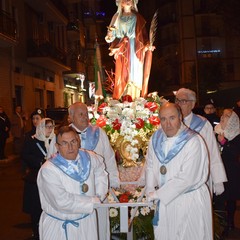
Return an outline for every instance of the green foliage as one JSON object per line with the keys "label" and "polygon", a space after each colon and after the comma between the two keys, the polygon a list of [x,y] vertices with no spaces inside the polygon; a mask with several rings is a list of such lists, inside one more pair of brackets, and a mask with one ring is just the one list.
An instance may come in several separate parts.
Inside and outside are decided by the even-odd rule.
{"label": "green foliage", "polygon": [[134,218],[133,223],[133,239],[135,240],[142,239],[146,240],[150,240],[154,239],[154,235],[152,223],[152,219],[153,217],[154,211],[151,211],[151,214],[146,216],[143,216],[141,215],[136,218]]}

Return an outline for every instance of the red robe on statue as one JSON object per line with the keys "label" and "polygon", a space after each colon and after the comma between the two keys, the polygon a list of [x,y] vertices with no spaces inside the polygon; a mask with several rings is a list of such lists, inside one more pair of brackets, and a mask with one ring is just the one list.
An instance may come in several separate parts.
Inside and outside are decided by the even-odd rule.
{"label": "red robe on statue", "polygon": [[[142,16],[136,12],[132,13],[136,15],[135,36],[134,41],[134,45],[131,44],[131,40],[126,36],[121,39],[117,38],[113,41],[109,49],[111,50],[110,55],[114,55],[115,61],[116,59],[115,66],[115,82],[113,94],[113,99],[120,99],[126,89],[128,83],[132,81],[134,83],[130,77],[131,73],[130,72],[132,68],[131,65],[131,59],[133,62],[133,56],[131,56],[131,52],[133,55],[133,50],[131,51],[131,47],[134,47],[134,53],[142,66],[143,66],[144,62],[145,54],[145,47],[149,42],[148,35],[145,26],[146,22]],[[143,77],[137,81],[141,81],[141,86],[137,86],[140,92],[142,88]],[[141,69],[136,68],[135,71],[143,71],[143,68]],[[117,18],[118,16],[113,17]]]}

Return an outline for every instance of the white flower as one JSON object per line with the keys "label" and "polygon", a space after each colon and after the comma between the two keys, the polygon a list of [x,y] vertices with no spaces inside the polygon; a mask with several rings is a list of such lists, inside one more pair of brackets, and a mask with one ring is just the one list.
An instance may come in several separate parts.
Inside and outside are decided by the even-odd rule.
{"label": "white flower", "polygon": [[97,113],[95,113],[94,117],[97,119],[101,116]]}
{"label": "white flower", "polygon": [[91,119],[95,116],[94,115],[92,112],[88,112],[89,119]]}
{"label": "white flower", "polygon": [[144,216],[149,214],[150,212],[150,208],[148,207],[143,207],[140,209],[140,213]]}
{"label": "white flower", "polygon": [[123,108],[122,115],[130,119],[134,119],[134,110],[130,108],[125,108],[124,110]]}
{"label": "white flower", "polygon": [[134,196],[135,197],[139,198],[141,195],[141,191],[135,191]]}
{"label": "white flower", "polygon": [[118,210],[115,208],[110,208],[109,212],[109,216],[113,218],[113,217],[117,217],[118,215]]}
{"label": "white flower", "polygon": [[110,193],[107,198],[109,203],[116,203],[115,199],[114,198]]}
{"label": "white flower", "polygon": [[120,103],[118,100],[111,99],[109,102],[110,107],[111,106],[114,106]]}

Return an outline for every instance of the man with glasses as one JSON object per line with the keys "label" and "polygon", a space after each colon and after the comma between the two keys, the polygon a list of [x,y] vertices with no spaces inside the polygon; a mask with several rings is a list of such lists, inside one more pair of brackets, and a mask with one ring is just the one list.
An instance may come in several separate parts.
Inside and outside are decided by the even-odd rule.
{"label": "man with glasses", "polygon": [[[115,154],[110,144],[108,137],[105,132],[100,127],[91,125],[89,119],[88,113],[88,109],[86,104],[80,102],[76,102],[70,106],[68,110],[70,122],[72,127],[76,130],[81,140],[81,148],[93,151],[102,157],[105,164],[109,179],[109,186],[116,188],[120,185],[119,175],[115,158]],[[110,240],[110,227],[107,208],[97,208],[98,214],[98,219],[100,227],[99,230],[99,240]],[[48,158],[52,156],[56,151],[56,149],[53,149],[54,145],[54,141],[52,141],[48,154]]]}
{"label": "man with glasses", "polygon": [[49,240],[59,240],[82,239],[80,240],[98,239],[97,222],[96,215],[93,204],[98,203],[105,198],[108,188],[108,182],[104,164],[102,158],[90,151],[79,149],[80,143],[79,136],[73,127],[65,126],[59,129],[56,138],[56,146],[58,153],[55,157],[46,162],[39,171],[37,182],[43,211],[40,220],[39,227],[40,239]]}
{"label": "man with glasses", "polygon": [[183,116],[185,125],[189,127],[200,134],[204,140],[208,149],[210,161],[210,176],[208,182],[211,193],[212,189],[216,196],[221,195],[224,191],[224,187],[223,182],[226,182],[227,180],[225,169],[221,158],[220,153],[215,136],[213,130],[212,126],[208,120],[200,116],[193,113],[192,110],[194,108],[196,101],[196,95],[194,91],[184,88],[180,88],[176,94],[176,98],[175,102],[180,106]]}

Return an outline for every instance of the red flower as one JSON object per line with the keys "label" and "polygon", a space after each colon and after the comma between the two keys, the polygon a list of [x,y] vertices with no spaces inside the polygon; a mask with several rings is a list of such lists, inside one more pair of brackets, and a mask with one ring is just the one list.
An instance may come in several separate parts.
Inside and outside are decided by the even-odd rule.
{"label": "red flower", "polygon": [[115,119],[112,123],[114,131],[115,130],[120,130],[121,126],[121,124],[118,119]]}
{"label": "red flower", "polygon": [[129,192],[125,192],[127,193],[122,194],[119,198],[120,203],[127,203],[129,200],[130,193]]}
{"label": "red flower", "polygon": [[103,115],[102,115],[96,120],[96,124],[100,127],[102,128],[103,127],[106,125],[106,121],[107,121],[106,117]]}
{"label": "red flower", "polygon": [[143,128],[144,126],[144,120],[140,118],[137,118],[135,124],[136,128],[139,129]]}
{"label": "red flower", "polygon": [[160,120],[159,117],[155,116],[152,116],[148,119],[149,121],[152,125],[156,126],[160,124]]}
{"label": "red flower", "polygon": [[124,101],[128,102],[132,102],[133,101],[131,96],[130,95],[126,95],[122,97],[122,102],[126,102]]}
{"label": "red flower", "polygon": [[100,113],[102,113],[104,108],[109,105],[105,102],[104,102],[99,106],[97,111]]}
{"label": "red flower", "polygon": [[155,112],[158,108],[158,104],[154,102],[148,102],[145,104],[145,108],[148,108],[150,111]]}

